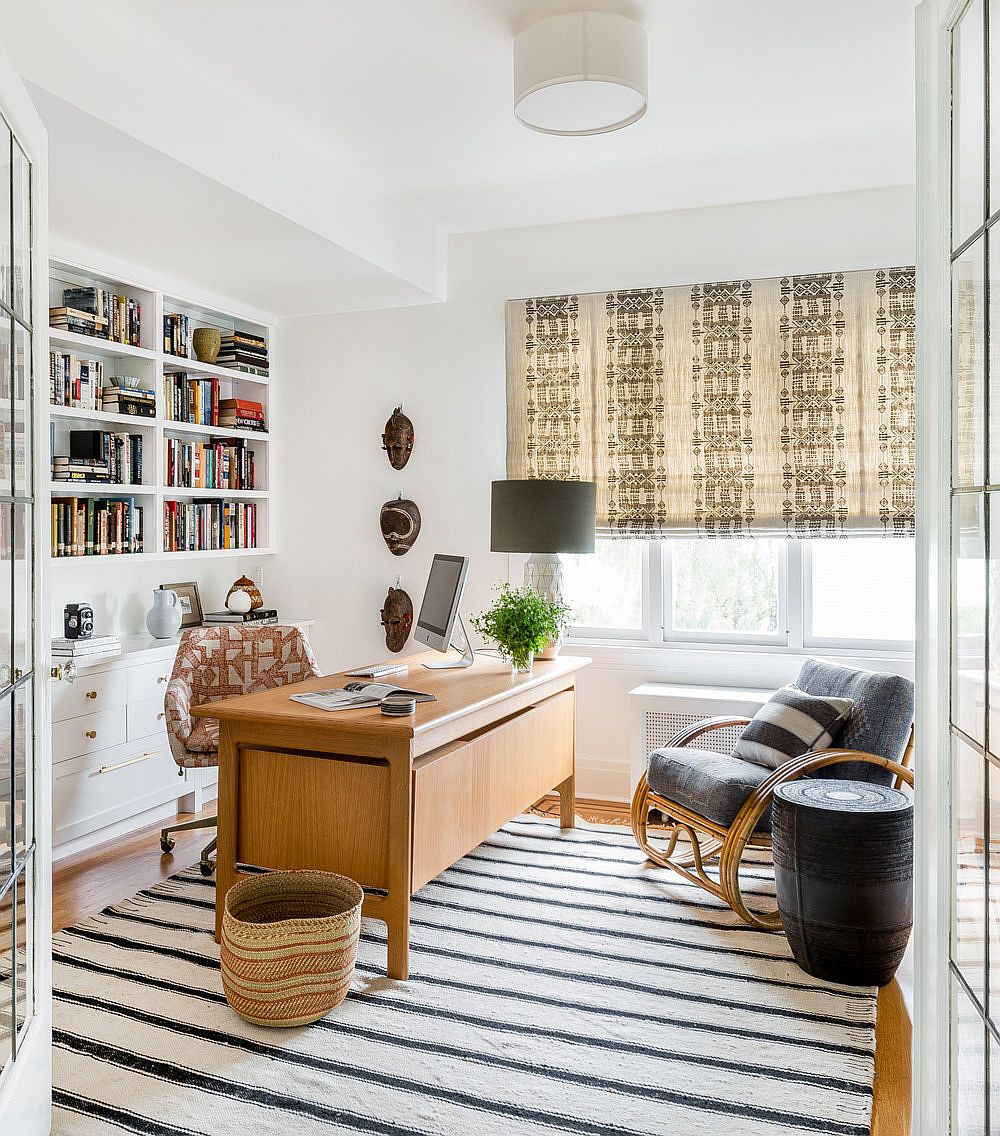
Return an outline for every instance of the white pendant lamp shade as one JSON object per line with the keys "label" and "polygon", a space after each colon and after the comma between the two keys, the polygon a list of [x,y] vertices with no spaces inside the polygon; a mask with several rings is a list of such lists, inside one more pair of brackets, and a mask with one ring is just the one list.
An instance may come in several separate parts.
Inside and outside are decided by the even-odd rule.
{"label": "white pendant lamp shade", "polygon": [[648,52],[644,27],[623,15],[598,12],[578,12],[553,16],[527,26],[514,40],[514,115],[523,125],[543,133],[571,136],[591,135],[617,130],[641,119],[647,108]]}

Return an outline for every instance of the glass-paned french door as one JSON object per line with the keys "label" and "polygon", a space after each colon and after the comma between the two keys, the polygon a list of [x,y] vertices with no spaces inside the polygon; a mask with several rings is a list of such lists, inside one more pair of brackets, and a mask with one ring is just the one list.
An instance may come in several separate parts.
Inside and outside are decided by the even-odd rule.
{"label": "glass-paned french door", "polygon": [[34,529],[33,421],[31,233],[31,165],[16,136],[0,117],[0,1071],[17,1062],[19,1047],[28,1031],[35,1010],[37,950],[35,910],[35,754],[33,720],[36,681],[34,650]]}

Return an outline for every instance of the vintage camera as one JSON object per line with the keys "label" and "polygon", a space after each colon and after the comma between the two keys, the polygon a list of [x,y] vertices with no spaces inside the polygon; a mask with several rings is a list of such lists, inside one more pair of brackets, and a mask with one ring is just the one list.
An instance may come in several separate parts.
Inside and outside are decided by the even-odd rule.
{"label": "vintage camera", "polygon": [[64,608],[64,634],[66,639],[86,639],[92,637],[94,629],[94,615],[92,607],[88,604],[69,603]]}

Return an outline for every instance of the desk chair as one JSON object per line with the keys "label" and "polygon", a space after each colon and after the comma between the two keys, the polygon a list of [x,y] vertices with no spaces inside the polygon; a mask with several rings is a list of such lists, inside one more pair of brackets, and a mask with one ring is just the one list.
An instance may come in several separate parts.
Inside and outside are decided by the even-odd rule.
{"label": "desk chair", "polygon": [[[697,722],[650,755],[647,770],[639,780],[631,804],[631,824],[636,840],[651,862],[669,869],[724,901],[749,925],[768,930],[782,929],[778,910],[761,913],[749,910],[741,893],[739,869],[746,848],[771,848],[770,808],[776,786],[806,776],[832,776],[854,780],[912,786],[914,683],[897,675],[859,670],[809,659],[802,666],[795,685],[808,695],[852,699],[852,712],[837,746],[796,756],[774,769],[723,753],[691,747],[691,743],[711,730],[750,723],[748,717],[716,717]],[[664,847],[652,844],[648,830],[648,815],[655,808],[665,816]],[[717,859],[718,878],[710,876],[705,867]],[[680,836],[690,843],[677,848]]]}
{"label": "desk chair", "polygon": [[[165,717],[170,748],[181,775],[185,769],[218,766],[219,724],[215,719],[192,719],[191,708],[202,704],[298,682],[321,674],[308,642],[299,628],[272,625],[263,627],[219,626],[192,629],[183,633],[165,695]],[[217,826],[217,815],[166,827],[161,830],[161,850],[170,853],[176,844],[170,833]],[[202,850],[200,866],[203,875],[211,875],[215,866],[210,854],[217,848],[215,838]]]}

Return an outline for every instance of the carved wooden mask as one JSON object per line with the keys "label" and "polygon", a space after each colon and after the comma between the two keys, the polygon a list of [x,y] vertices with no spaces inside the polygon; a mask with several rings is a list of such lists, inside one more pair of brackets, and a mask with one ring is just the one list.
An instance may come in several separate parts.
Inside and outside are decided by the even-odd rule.
{"label": "carved wooden mask", "polygon": [[408,461],[414,445],[414,430],[411,420],[403,414],[400,407],[396,407],[393,413],[387,421],[382,438],[382,447],[387,453],[391,466],[398,470],[404,468]]}
{"label": "carved wooden mask", "polygon": [[410,634],[413,620],[413,607],[411,599],[404,590],[390,587],[381,611],[381,622],[385,632],[386,647],[393,652],[400,652],[405,645]]}
{"label": "carved wooden mask", "polygon": [[380,526],[383,537],[389,549],[394,555],[402,556],[411,548],[420,532],[421,524],[420,510],[412,500],[400,498],[383,503],[380,513]]}

